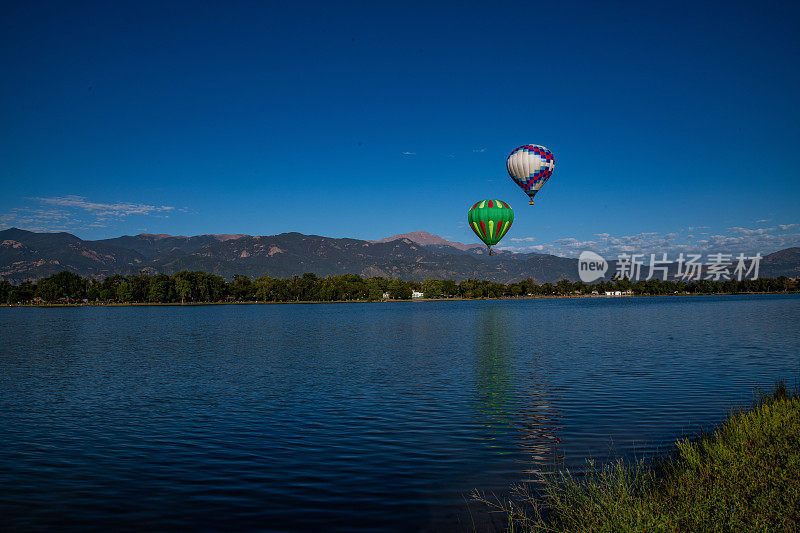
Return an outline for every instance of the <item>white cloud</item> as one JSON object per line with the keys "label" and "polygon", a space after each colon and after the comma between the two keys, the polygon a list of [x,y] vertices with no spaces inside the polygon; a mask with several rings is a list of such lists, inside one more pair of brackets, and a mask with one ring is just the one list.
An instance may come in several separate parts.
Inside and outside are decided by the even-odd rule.
{"label": "white cloud", "polygon": [[736,234],[745,235],[760,235],[782,231],[786,231],[800,227],[800,225],[795,223],[793,224],[782,224],[772,227],[752,229],[738,227],[728,228]]}
{"label": "white cloud", "polygon": [[477,149],[476,149],[471,150],[475,153],[482,153],[486,152],[486,148],[479,148]]}
{"label": "white cloud", "polygon": [[502,249],[518,252],[542,252],[565,257],[577,257],[583,250],[592,250],[606,257],[614,257],[622,253],[635,253],[644,254],[647,259],[653,254],[660,258],[664,252],[671,256],[681,253],[743,253],[751,255],[757,253],[767,254],[778,250],[800,245],[800,231],[789,232],[800,228],[800,224],[787,224],[769,228],[750,229],[738,227],[730,228],[727,234],[693,233],[688,231],[695,228],[667,233],[653,232],[644,232],[636,234],[617,236],[606,233],[594,234],[595,239],[583,240],[572,237],[558,239],[534,246],[525,246],[525,238],[509,239],[518,246],[507,246]]}
{"label": "white cloud", "polygon": [[0,215],[0,226],[13,226],[37,232],[72,231],[80,229],[101,228],[108,227],[111,222],[133,215],[167,218],[167,213],[177,211],[174,207],[125,202],[106,203],[92,202],[81,196],[69,195],[57,197],[37,197],[28,199],[39,203],[39,206],[23,206],[14,208]]}
{"label": "white cloud", "polygon": [[44,232],[53,231],[64,231],[71,229],[73,220],[69,212],[58,209],[45,209],[37,208],[21,207],[12,209],[8,212],[0,215],[0,227],[18,227],[32,231]]}
{"label": "white cloud", "polygon": [[61,197],[39,198],[33,199],[46,204],[82,209],[98,216],[113,216],[122,217],[130,215],[149,215],[155,213],[172,211],[175,208],[171,206],[158,206],[152,205],[120,202],[111,204],[91,202],[84,197],[73,195]]}
{"label": "white cloud", "polygon": [[401,153],[404,155],[416,155],[416,152],[413,152],[405,151]]}
{"label": "white cloud", "polygon": [[730,230],[735,233],[741,235],[762,235],[771,231],[776,228],[767,228],[749,229],[741,227],[731,227]]}
{"label": "white cloud", "polygon": [[551,253],[545,245],[514,246],[513,246],[499,244],[495,246],[496,249],[501,250],[508,251],[516,253],[523,253],[540,252]]}
{"label": "white cloud", "polygon": [[510,238],[511,243],[512,242],[531,242],[535,241],[535,237],[525,237],[521,238]]}

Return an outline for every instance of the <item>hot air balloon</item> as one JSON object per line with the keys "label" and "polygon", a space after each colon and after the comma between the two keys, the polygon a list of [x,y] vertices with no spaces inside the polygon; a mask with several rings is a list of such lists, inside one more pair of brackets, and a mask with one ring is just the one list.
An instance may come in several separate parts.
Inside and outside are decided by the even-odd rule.
{"label": "hot air balloon", "polygon": [[533,206],[533,199],[536,194],[549,179],[554,169],[554,156],[546,147],[538,145],[523,145],[511,152],[507,159],[507,169],[510,176],[518,186],[522,188],[530,198],[529,204]]}
{"label": "hot air balloon", "polygon": [[490,255],[493,254],[491,246],[497,244],[508,231],[514,220],[514,216],[513,209],[506,203],[499,200],[486,200],[475,203],[468,213],[468,220],[471,228],[476,234],[487,246]]}

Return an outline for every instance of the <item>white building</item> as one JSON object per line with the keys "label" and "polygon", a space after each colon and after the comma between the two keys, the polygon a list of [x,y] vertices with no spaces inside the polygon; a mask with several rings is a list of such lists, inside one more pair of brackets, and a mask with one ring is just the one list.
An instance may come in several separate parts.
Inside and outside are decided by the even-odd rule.
{"label": "white building", "polygon": [[412,298],[421,298],[423,297],[423,293],[415,290],[412,290]]}

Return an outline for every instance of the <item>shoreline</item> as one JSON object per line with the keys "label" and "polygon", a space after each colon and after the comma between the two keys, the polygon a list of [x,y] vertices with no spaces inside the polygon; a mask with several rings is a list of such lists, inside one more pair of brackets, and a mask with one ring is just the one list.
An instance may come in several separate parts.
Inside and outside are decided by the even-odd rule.
{"label": "shoreline", "polygon": [[475,489],[471,499],[486,506],[489,512],[502,513],[511,531],[642,531],[665,530],[696,531],[748,531],[755,530],[794,531],[800,523],[800,493],[797,489],[800,471],[800,391],[788,389],[784,381],[777,381],[771,394],[759,391],[760,397],[749,407],[732,409],[727,417],[711,431],[705,431],[693,437],[678,438],[672,448],[648,460],[616,460],[580,476],[563,469],[544,479],[545,489],[538,493],[523,485],[515,486],[508,498],[490,497]]}
{"label": "shoreline", "polygon": [[400,299],[360,300],[340,300],[322,301],[318,300],[278,301],[235,301],[201,302],[132,302],[125,303],[115,302],[48,303],[6,304],[0,304],[0,307],[55,308],[68,307],[72,308],[87,307],[133,307],[156,306],[207,306],[230,305],[272,305],[295,304],[351,304],[355,303],[366,304],[424,302],[483,301],[529,300],[544,299],[609,299],[634,298],[658,298],[681,297],[770,295],[783,295],[800,294],[796,292],[738,292],[736,293],[691,293],[669,294],[632,294],[611,296],[578,294],[566,295],[543,295],[515,296],[492,298],[488,297],[474,298],[422,298]]}

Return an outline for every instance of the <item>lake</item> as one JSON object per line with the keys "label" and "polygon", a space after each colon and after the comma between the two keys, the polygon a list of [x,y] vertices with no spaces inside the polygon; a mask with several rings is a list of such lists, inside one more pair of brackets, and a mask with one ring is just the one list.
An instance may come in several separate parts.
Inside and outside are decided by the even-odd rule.
{"label": "lake", "polygon": [[585,469],[587,458],[601,463],[613,457],[646,458],[672,445],[676,438],[715,427],[733,407],[750,404],[756,386],[768,391],[777,378],[794,385],[800,376],[800,295],[752,295],[643,298],[604,298],[330,304],[54,308],[0,308],[0,516],[6,528],[76,530],[455,531],[487,528],[485,512],[466,504],[472,488],[501,494],[518,481],[536,483],[555,468]]}

